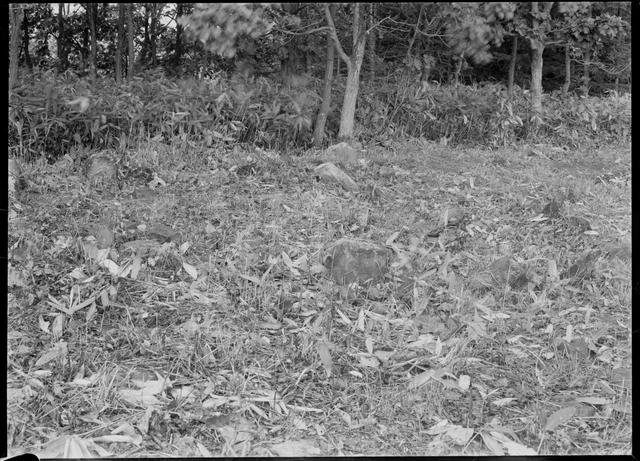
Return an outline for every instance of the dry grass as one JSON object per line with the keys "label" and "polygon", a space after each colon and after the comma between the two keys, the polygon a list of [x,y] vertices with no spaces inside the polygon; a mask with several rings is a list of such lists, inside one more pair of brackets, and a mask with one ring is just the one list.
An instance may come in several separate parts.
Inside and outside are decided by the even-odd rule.
{"label": "dry grass", "polygon": [[[149,158],[158,146],[141,145],[140,162],[151,165],[167,184],[145,198],[132,198],[133,183],[126,183],[114,197],[84,188],[82,179],[57,166],[24,167],[30,187],[13,205],[9,228],[8,443],[11,455],[27,451],[50,456],[117,456],[412,455],[517,453],[525,448],[539,454],[591,454],[630,453],[631,441],[630,384],[623,379],[630,366],[630,251],[620,250],[630,238],[630,150],[626,147],[586,154],[568,152],[556,159],[528,155],[528,148],[487,151],[452,150],[438,145],[410,142],[367,152],[364,163],[346,168],[364,190],[355,196],[316,181],[308,159],[261,152],[199,150],[176,144]],[[323,247],[341,236],[351,236],[384,242],[397,231],[394,243],[406,257],[375,291],[336,287],[318,270]],[[135,225],[162,222],[179,231],[180,237],[141,259],[138,276],[117,277],[88,256],[83,229],[103,221],[115,226],[115,245],[108,257],[121,267],[134,261],[121,244],[145,236]],[[472,289],[473,276],[506,253],[536,275],[524,288]],[[446,228],[437,239],[428,235],[444,208],[462,206],[469,218],[460,228]],[[580,276],[561,277],[586,251],[599,250]],[[565,198],[559,219],[540,217],[546,203],[555,195]],[[587,219],[593,231],[584,232],[570,222],[571,215]],[[604,172],[613,172],[613,180],[596,181]]]}

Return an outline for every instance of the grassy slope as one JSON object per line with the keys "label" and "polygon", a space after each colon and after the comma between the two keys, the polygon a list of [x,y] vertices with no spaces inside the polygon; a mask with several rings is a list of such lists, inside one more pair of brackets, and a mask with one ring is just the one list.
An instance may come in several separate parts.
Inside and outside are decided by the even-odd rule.
{"label": "grassy slope", "polygon": [[[32,190],[20,196],[21,211],[9,222],[10,263],[17,283],[9,293],[9,445],[14,452],[40,450],[49,439],[76,433],[85,441],[121,426],[126,443],[97,439],[98,445],[116,455],[201,454],[305,454],[359,455],[490,454],[491,429],[543,454],[628,452],[630,448],[630,390],[615,380],[630,364],[630,260],[607,257],[609,248],[630,242],[630,149],[626,147],[589,152],[563,152],[544,147],[484,151],[407,142],[386,149],[372,148],[364,155],[365,163],[344,167],[362,187],[362,194],[350,195],[312,177],[313,159],[242,152],[197,152],[182,146],[164,147],[154,168],[168,185],[141,199],[130,196],[134,186],[127,182],[115,196],[83,191],[81,178],[51,166],[26,171]],[[399,231],[395,242],[408,258],[370,300],[362,291],[348,297],[316,270],[324,245],[346,235],[383,242]],[[86,257],[75,240],[88,225],[103,220],[115,226],[115,262],[124,266],[128,257],[121,244],[142,236],[124,232],[126,224],[168,223],[190,246],[183,255],[171,244],[145,263],[136,280],[114,278]],[[473,275],[507,253],[536,274],[537,283],[519,290],[472,290]],[[142,380],[171,379],[174,400],[159,392],[157,404],[132,405],[123,390]],[[90,316],[90,305],[67,317],[51,306],[47,294],[68,303],[75,280],[68,275],[76,267],[95,278],[77,288],[75,299],[99,298]],[[467,213],[466,227],[446,229],[437,239],[427,236],[446,207],[461,206]],[[441,419],[474,430],[475,437],[457,444],[427,431]],[[560,275],[589,250],[602,249],[583,276],[553,281],[552,259]],[[557,220],[537,220],[551,196],[568,197]],[[36,363],[59,339],[66,342],[68,354]],[[439,377],[412,389],[409,379],[431,369]],[[582,232],[568,218],[584,217],[596,232]],[[407,290],[400,290],[398,279],[425,275]],[[110,306],[102,306],[99,293],[112,287]],[[195,282],[181,266],[184,260],[199,272]],[[256,161],[253,167],[234,171],[249,155]],[[570,418],[553,412],[569,407]],[[604,173],[613,173],[604,183],[595,179]],[[71,384],[80,375],[92,383]],[[582,396],[601,399],[577,403]],[[68,246],[54,240],[69,237]]]}

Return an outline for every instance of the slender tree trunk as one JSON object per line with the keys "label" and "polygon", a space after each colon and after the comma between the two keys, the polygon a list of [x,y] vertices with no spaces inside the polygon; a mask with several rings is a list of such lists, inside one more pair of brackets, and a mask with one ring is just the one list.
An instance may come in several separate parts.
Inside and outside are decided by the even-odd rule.
{"label": "slender tree trunk", "polygon": [[133,26],[134,22],[133,13],[134,13],[133,4],[129,3],[127,6],[128,15],[127,13],[127,37],[128,43],[127,47],[128,55],[127,81],[129,82],[132,80],[134,73],[135,53],[134,44],[135,31]]}
{"label": "slender tree trunk", "polygon": [[179,18],[183,16],[184,7],[182,3],[177,3],[176,10],[176,37],[174,53],[174,64],[178,70],[180,65],[182,54],[182,45],[183,27],[178,20]]}
{"label": "slender tree trunk", "polygon": [[355,3],[353,6],[352,41],[352,53],[350,57],[346,54],[339,41],[333,17],[327,4],[324,5],[325,13],[336,49],[339,55],[347,66],[347,78],[341,114],[341,118],[338,138],[342,140],[348,140],[353,138],[355,114],[357,99],[359,88],[359,81],[362,63],[364,56],[367,35],[366,26],[363,22],[361,11],[361,4]]}
{"label": "slender tree trunk", "polygon": [[[375,33],[367,34],[367,58],[369,69],[369,79],[372,80],[375,78],[376,56],[376,37]],[[367,26],[373,26],[375,14],[376,3],[370,3],[369,8],[368,21],[366,21]]]}
{"label": "slender tree trunk", "polygon": [[30,39],[29,36],[29,16],[28,18],[29,9],[25,8],[24,10],[22,27],[23,33],[22,43],[22,47],[24,55],[24,60],[25,64],[29,70],[29,72],[33,72],[33,66],[29,50]]}
{"label": "slender tree trunk", "polygon": [[461,55],[457,57],[456,65],[454,73],[454,87],[458,87],[461,73],[464,61],[464,56]]}
{"label": "slender tree trunk", "polygon": [[87,23],[87,26],[83,28],[82,38],[83,40],[83,44],[81,54],[81,73],[85,73],[88,66],[88,62],[89,58],[88,57],[90,53],[90,43],[89,28]]}
{"label": "slender tree trunk", "polygon": [[408,46],[406,55],[407,59],[410,58],[412,49],[419,31],[419,29],[422,19],[422,17],[424,9],[424,4],[421,3],[419,12],[418,17],[415,24],[413,33]]}
{"label": "slender tree trunk", "polygon": [[90,79],[95,82],[97,75],[96,69],[97,51],[97,32],[96,28],[97,16],[97,4],[89,3],[87,6],[87,11],[89,23],[90,32],[91,36],[90,53],[90,60],[89,65]]}
{"label": "slender tree trunk", "polygon": [[123,75],[123,61],[125,37],[125,29],[124,25],[125,19],[125,4],[119,2],[118,7],[118,20],[117,39],[115,63],[115,76],[117,84],[121,84]]}
{"label": "slender tree trunk", "polygon": [[[327,118],[329,114],[331,102],[331,93],[333,81],[335,47],[330,32],[327,32],[327,50],[325,74],[321,105],[317,116],[314,131],[313,139],[315,147],[320,147],[324,140],[324,132]],[[331,14],[333,14],[335,8],[332,4],[331,9]]]}
{"label": "slender tree trunk", "polygon": [[565,68],[565,79],[562,88],[562,96],[567,97],[569,92],[571,80],[571,64],[570,49],[570,45],[566,44],[564,48]]}
{"label": "slender tree trunk", "polygon": [[68,48],[66,40],[66,35],[63,16],[64,14],[64,3],[58,3],[58,9],[57,26],[58,30],[57,45],[58,67],[58,72],[63,73],[68,67]]}
{"label": "slender tree trunk", "polygon": [[586,43],[584,51],[584,57],[583,72],[581,84],[581,94],[588,97],[590,85],[590,76],[591,52],[590,45]]}
{"label": "slender tree trunk", "polygon": [[9,4],[10,19],[10,44],[9,49],[10,53],[9,72],[9,99],[11,96],[11,91],[15,85],[18,77],[20,38],[21,26],[23,18],[23,8],[22,4]]}
{"label": "slender tree trunk", "polygon": [[148,58],[150,53],[150,47],[149,24],[150,15],[149,8],[150,10],[149,4],[145,4],[144,11],[144,28],[143,39],[141,49],[138,55],[138,61],[143,67],[149,62]]}
{"label": "slender tree trunk", "polygon": [[511,97],[513,92],[514,83],[516,66],[517,62],[518,52],[518,37],[514,35],[512,42],[512,49],[510,62],[508,72],[507,92],[509,97]]}
{"label": "slender tree trunk", "polygon": [[157,28],[158,16],[159,8],[157,3],[151,3],[151,13],[150,32],[149,34],[150,38],[150,42],[149,51],[151,55],[151,64],[154,68],[157,64],[157,46],[156,48],[157,40]]}
{"label": "slender tree trunk", "polygon": [[542,81],[543,59],[544,44],[540,40],[530,39],[531,45],[531,107],[532,113],[540,117],[542,113]]}
{"label": "slender tree trunk", "polygon": [[[584,96],[588,96],[589,92],[590,82],[590,70],[592,54],[591,46],[588,40],[585,44],[583,49],[584,55],[583,73],[581,81],[581,92]],[[587,17],[592,18],[592,4],[588,3]]]}

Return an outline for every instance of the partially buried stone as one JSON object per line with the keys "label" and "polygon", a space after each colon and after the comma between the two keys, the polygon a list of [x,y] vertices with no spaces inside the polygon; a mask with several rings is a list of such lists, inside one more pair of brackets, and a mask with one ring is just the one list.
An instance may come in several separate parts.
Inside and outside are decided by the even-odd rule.
{"label": "partially buried stone", "polygon": [[361,284],[379,281],[383,279],[388,270],[392,252],[387,248],[369,241],[354,239],[343,238],[328,247],[323,263],[330,277],[338,284],[346,285],[355,282]]}
{"label": "partially buried stone", "polygon": [[160,243],[164,243],[176,240],[179,235],[176,231],[169,227],[163,224],[159,223],[152,226],[148,231],[148,235],[150,238],[160,242]]}
{"label": "partially buried stone", "polygon": [[117,172],[116,166],[108,157],[101,155],[96,155],[89,160],[89,164],[87,170],[87,176],[91,184],[109,185],[116,180]]}

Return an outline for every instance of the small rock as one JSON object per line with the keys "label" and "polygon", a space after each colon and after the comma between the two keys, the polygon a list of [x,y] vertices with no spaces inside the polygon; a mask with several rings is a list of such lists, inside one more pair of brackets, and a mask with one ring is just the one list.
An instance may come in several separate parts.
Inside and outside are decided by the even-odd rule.
{"label": "small rock", "polygon": [[554,219],[560,217],[560,210],[562,206],[561,202],[555,198],[553,198],[546,204],[542,212],[544,215]]}
{"label": "small rock", "polygon": [[134,190],[133,194],[133,198],[138,199],[150,199],[158,195],[159,194],[155,191],[147,187],[142,187]]}
{"label": "small rock", "polygon": [[92,230],[92,234],[96,239],[97,245],[99,249],[105,249],[111,247],[114,241],[114,236],[113,232],[108,225],[102,224],[97,226]]}
{"label": "small rock", "polygon": [[441,214],[439,224],[443,227],[452,226],[456,226],[460,224],[464,219],[466,214],[463,208],[457,207],[451,207],[444,210]]}
{"label": "small rock", "polygon": [[162,243],[173,241],[175,241],[178,236],[178,232],[175,231],[171,228],[163,224],[158,223],[150,228],[148,232],[149,238],[156,240]]}
{"label": "small rock", "polygon": [[589,221],[584,218],[576,216],[572,216],[568,218],[568,220],[569,224],[574,227],[578,229],[579,232],[584,232],[590,230],[591,230],[591,226],[589,222]]}
{"label": "small rock", "polygon": [[153,240],[146,239],[144,240],[135,240],[124,243],[122,247],[124,250],[128,250],[133,253],[141,257],[149,256],[155,254],[159,250],[160,246],[157,241]]}
{"label": "small rock", "polygon": [[112,185],[117,178],[117,169],[115,163],[107,157],[100,154],[90,158],[87,170],[87,177],[92,185],[99,185],[107,186]]}
{"label": "small rock", "polygon": [[348,191],[357,191],[359,188],[357,184],[353,179],[334,164],[329,162],[317,166],[314,169],[315,174],[321,178],[338,184]]}
{"label": "small rock", "polygon": [[321,157],[326,162],[331,162],[344,165],[352,165],[358,163],[359,152],[360,154],[358,145],[353,146],[345,142],[340,142],[329,147],[322,153]]}
{"label": "small rock", "polygon": [[387,248],[371,242],[362,240],[342,238],[328,248],[323,263],[331,278],[337,283],[345,285],[355,282],[361,284],[379,281],[383,279],[388,270],[392,252]]}
{"label": "small rock", "polygon": [[515,263],[510,256],[505,256],[496,260],[486,269],[477,274],[472,280],[471,285],[474,288],[487,288],[504,289],[508,282],[510,289],[518,290],[524,287],[530,282],[535,281],[536,276],[534,272]]}
{"label": "small rock", "polygon": [[595,263],[600,254],[599,249],[594,251],[589,251],[584,254],[571,266],[565,271],[563,273],[561,277],[562,279],[569,278],[573,278],[577,280],[580,280],[588,278],[593,274]]}

